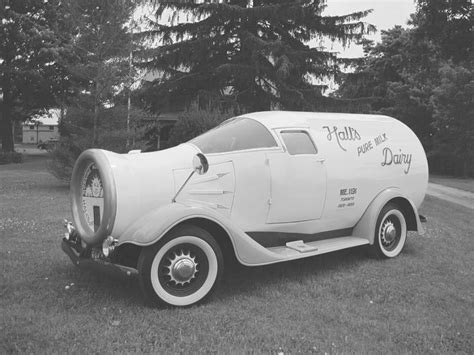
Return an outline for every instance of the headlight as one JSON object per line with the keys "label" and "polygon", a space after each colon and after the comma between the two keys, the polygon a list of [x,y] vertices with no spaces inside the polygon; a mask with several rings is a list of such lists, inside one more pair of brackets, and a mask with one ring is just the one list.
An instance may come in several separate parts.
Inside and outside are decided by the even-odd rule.
{"label": "headlight", "polygon": [[118,242],[118,240],[113,238],[112,236],[108,236],[104,241],[102,245],[102,251],[104,256],[107,257],[112,253],[116,246]]}

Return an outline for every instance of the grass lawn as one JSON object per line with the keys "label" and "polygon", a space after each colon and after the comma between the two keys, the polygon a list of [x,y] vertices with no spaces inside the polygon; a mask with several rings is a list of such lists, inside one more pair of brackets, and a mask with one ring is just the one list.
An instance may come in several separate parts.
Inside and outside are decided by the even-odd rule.
{"label": "grass lawn", "polygon": [[406,248],[400,257],[385,262],[367,258],[364,247],[291,262],[256,268],[238,267],[228,272],[224,281],[207,303],[185,309],[161,309],[145,306],[136,280],[116,280],[76,269],[60,248],[60,239],[64,232],[62,220],[71,217],[67,186],[45,172],[45,159],[38,157],[28,159],[24,164],[0,166],[0,346],[0,353],[29,353],[196,352],[211,352],[356,353],[472,353],[474,346],[474,224],[472,211],[428,196],[420,212],[428,218],[425,236],[410,234]]}

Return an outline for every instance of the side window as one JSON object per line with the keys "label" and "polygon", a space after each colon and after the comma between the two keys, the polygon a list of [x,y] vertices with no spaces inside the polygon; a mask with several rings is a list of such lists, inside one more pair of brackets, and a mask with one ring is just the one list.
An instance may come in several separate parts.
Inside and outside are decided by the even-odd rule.
{"label": "side window", "polygon": [[296,130],[294,131],[281,131],[281,136],[285,144],[290,155],[307,154],[316,154],[317,150],[315,146],[308,133],[309,132]]}

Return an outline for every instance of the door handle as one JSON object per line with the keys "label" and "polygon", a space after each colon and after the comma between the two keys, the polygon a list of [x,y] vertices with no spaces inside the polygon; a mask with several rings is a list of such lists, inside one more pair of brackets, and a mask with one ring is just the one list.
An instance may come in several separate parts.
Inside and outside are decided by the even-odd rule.
{"label": "door handle", "polygon": [[326,159],[317,159],[316,161],[320,163],[324,163]]}

